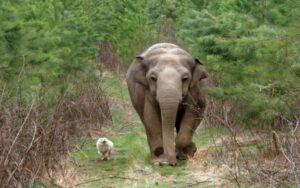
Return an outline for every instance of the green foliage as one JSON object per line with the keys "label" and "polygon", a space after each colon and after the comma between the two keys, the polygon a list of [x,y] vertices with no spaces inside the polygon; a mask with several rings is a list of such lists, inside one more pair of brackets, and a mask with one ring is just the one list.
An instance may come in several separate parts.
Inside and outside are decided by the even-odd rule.
{"label": "green foliage", "polygon": [[121,63],[125,64],[129,64],[135,55],[149,45],[162,39],[157,34],[155,30],[158,25],[163,19],[155,16],[160,14],[160,12],[152,13],[151,10],[159,7],[164,10],[166,6],[160,6],[161,0],[147,1],[139,0],[131,1],[91,0],[83,1],[79,0],[37,1],[28,0],[20,1],[11,1],[5,0],[0,2],[0,75],[1,85],[7,83],[8,88],[13,92],[18,89],[22,91],[22,100],[26,101],[30,101],[38,96],[45,95],[44,99],[51,101],[64,92],[69,87],[72,80],[83,80],[82,75],[87,74],[93,78],[93,73],[97,66],[95,62],[99,42],[103,40],[108,41],[116,50]]}
{"label": "green foliage", "polygon": [[300,47],[299,32],[300,25],[299,18],[300,6],[299,2],[294,0],[282,1],[254,1],[234,0],[212,1],[191,1],[193,4],[180,20],[177,21],[177,32],[180,39],[189,49],[193,54],[203,58],[206,66],[213,75],[220,87],[209,91],[210,95],[221,101],[231,100],[235,102],[236,121],[241,124],[252,125],[264,125],[269,124],[276,118],[283,116],[287,117],[292,116],[300,100],[299,95],[299,59],[298,51]]}
{"label": "green foliage", "polygon": [[[76,77],[76,72],[84,70],[89,67],[93,59],[96,48],[94,44],[90,43],[98,38],[88,34],[92,33],[91,28],[85,28],[87,24],[83,25],[84,19],[80,22],[72,22],[83,14],[78,13],[75,6],[66,6],[67,2],[61,1],[52,2],[52,1],[39,2],[25,1],[15,2],[3,1],[0,11],[0,33],[1,42],[0,49],[1,53],[6,55],[0,57],[1,66],[0,71],[0,79],[6,81],[12,90],[16,86],[15,82],[18,80],[18,87],[21,87],[24,95],[39,92],[46,89],[57,94],[64,88],[66,80]],[[31,88],[38,91],[34,92]],[[83,32],[84,28],[87,31]]]}
{"label": "green foliage", "polygon": [[[172,18],[176,22],[177,35],[180,40],[193,54],[202,58],[205,62],[207,68],[213,75],[220,88],[209,91],[212,96],[222,101],[231,100],[236,103],[238,122],[255,122],[255,124],[269,124],[273,119],[283,115],[290,116],[300,100],[299,95],[300,64],[298,52],[300,47],[299,34],[299,9],[300,5],[298,0],[280,0],[260,1],[232,0],[212,1],[178,0],[174,1],[152,0],[126,0],[118,1],[106,0],[98,1],[94,0],[38,1],[27,0],[21,1],[11,1],[5,0],[0,2],[0,83],[2,88],[6,87],[11,93],[22,92],[23,101],[39,100],[51,102],[69,88],[72,80],[80,80],[84,83],[82,75],[87,74],[93,78],[93,71],[97,68],[95,54],[98,49],[99,42],[103,40],[108,41],[117,52],[117,56],[122,64],[128,65],[134,56],[153,43],[164,41],[164,37],[159,35],[156,31],[166,19]],[[105,79],[104,85],[112,81]]]}
{"label": "green foliage", "polygon": [[[99,179],[99,181],[86,185],[89,187],[97,187],[106,185],[110,185],[126,187],[132,187],[132,182],[133,182],[139,187],[170,187],[170,184],[177,185],[185,184],[187,182],[191,181],[190,173],[192,173],[195,166],[191,165],[189,166],[186,161],[178,161],[176,168],[172,167],[168,167],[154,166],[151,162],[148,145],[144,131],[144,129],[141,125],[132,127],[132,124],[130,130],[129,129],[123,134],[117,135],[110,138],[114,144],[114,151],[112,157],[114,159],[107,161],[100,161],[95,146],[96,140],[94,139],[88,138],[82,149],[69,153],[79,166],[80,169],[85,171],[90,179]],[[213,135],[217,134],[222,135],[226,134],[224,129],[213,128],[197,132],[194,137],[194,141],[202,148],[206,148],[211,145],[214,141]],[[128,182],[123,179],[116,179],[112,177],[124,177],[124,174],[130,174],[133,180]],[[169,183],[166,179],[169,177],[174,177],[174,182]]]}

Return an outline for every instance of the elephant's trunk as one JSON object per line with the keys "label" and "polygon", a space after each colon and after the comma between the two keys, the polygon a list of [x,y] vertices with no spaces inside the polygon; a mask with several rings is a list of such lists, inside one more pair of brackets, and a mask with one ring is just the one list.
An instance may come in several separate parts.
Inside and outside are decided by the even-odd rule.
{"label": "elephant's trunk", "polygon": [[180,92],[173,90],[168,90],[168,92],[161,95],[158,92],[158,98],[160,106],[161,111],[162,125],[162,131],[163,143],[164,153],[170,165],[176,165],[176,156],[174,144],[174,131],[176,118],[178,109],[179,103],[181,99],[181,92]]}

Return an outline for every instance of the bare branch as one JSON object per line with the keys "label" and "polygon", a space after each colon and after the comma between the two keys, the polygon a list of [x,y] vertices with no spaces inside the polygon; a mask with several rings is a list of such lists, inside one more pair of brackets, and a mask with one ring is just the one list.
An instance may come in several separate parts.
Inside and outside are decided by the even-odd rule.
{"label": "bare branch", "polygon": [[8,158],[18,138],[23,128],[26,123],[31,112],[33,108],[34,103],[33,101],[28,112],[20,128],[19,129],[19,130],[9,150],[7,154],[4,162],[4,166],[6,166],[8,163]]}
{"label": "bare branch", "polygon": [[24,162],[28,155],[28,154],[32,147],[36,136],[37,127],[35,125],[34,133],[31,141],[27,149],[25,154],[24,154],[22,159],[20,160],[19,165],[18,163],[16,167],[10,176],[7,181],[6,186],[8,186],[12,178],[16,171],[17,170],[22,166]]}

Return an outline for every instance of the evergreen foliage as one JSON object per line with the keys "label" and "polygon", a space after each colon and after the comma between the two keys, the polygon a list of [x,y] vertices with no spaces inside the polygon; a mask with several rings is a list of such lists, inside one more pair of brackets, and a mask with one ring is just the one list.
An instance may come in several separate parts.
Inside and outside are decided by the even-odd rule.
{"label": "evergreen foliage", "polygon": [[[1,90],[4,86],[14,90],[18,88],[23,91],[24,100],[32,100],[32,97],[41,96],[50,101],[65,91],[73,80],[85,82],[84,80],[92,78],[94,74],[87,74],[98,67],[95,61],[99,42],[103,40],[109,41],[116,50],[120,59],[123,64],[129,64],[133,57],[140,51],[147,46],[161,39],[155,33],[155,29],[161,19],[153,15],[150,9],[156,9],[158,0],[152,1],[154,5],[149,1],[142,1],[138,0],[132,1],[91,0],[83,1],[79,0],[37,1],[28,0],[20,1],[13,1],[5,0],[0,2],[0,76]],[[89,76],[89,78],[82,78],[83,75]]]}
{"label": "evergreen foliage", "polygon": [[300,73],[299,54],[299,1],[295,0],[280,1],[282,0],[258,1],[233,0],[211,1],[203,0],[199,1],[191,0],[187,1],[179,0],[173,1],[151,0],[117,1],[105,0],[101,1],[91,0],[83,1],[79,0],[37,1],[26,0],[20,1],[11,1],[5,0],[0,2],[0,78],[1,88],[7,87],[11,89],[20,87],[27,101],[33,97],[47,95],[46,98],[51,98],[66,90],[71,80],[82,80],[79,76],[96,69],[95,56],[99,41],[103,40],[108,41],[116,51],[121,63],[128,65],[135,55],[151,44],[165,40],[157,34],[156,29],[166,18],[171,18],[175,21],[177,28],[177,35],[181,42],[196,56],[204,58],[206,65],[221,88],[210,90],[211,95],[222,101],[233,100],[237,109],[237,119],[248,124],[270,124],[276,117],[293,115],[299,102],[299,83]]}
{"label": "evergreen foliage", "polygon": [[277,118],[286,117],[290,117],[297,113],[300,99],[299,54],[300,47],[299,42],[300,30],[299,19],[300,5],[299,1],[294,0],[280,1],[276,0],[264,1],[227,0],[217,1],[192,1],[192,5],[186,9],[184,16],[177,23],[178,37],[195,55],[204,58],[205,65],[214,76],[219,85],[219,89],[212,89],[209,94],[222,102],[229,100],[234,101],[235,111],[235,119],[239,124],[254,125],[270,125]]}

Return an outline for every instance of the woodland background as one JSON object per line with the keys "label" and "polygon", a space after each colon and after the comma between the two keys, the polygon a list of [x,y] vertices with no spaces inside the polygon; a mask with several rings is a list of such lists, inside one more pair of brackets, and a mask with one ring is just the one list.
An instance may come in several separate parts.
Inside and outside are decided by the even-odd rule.
{"label": "woodland background", "polygon": [[[111,97],[127,91],[124,85],[124,76],[127,68],[135,56],[151,45],[158,42],[172,42],[178,44],[203,61],[210,74],[207,93],[209,103],[204,122],[200,131],[211,129],[223,131],[213,131],[211,137],[218,135],[222,140],[213,140],[214,147],[207,148],[210,158],[217,159],[211,163],[226,164],[229,170],[225,179],[230,179],[222,185],[248,186],[293,187],[300,187],[300,150],[299,146],[300,128],[300,1],[296,0],[123,0],[45,0],[41,1],[25,0],[1,0],[0,5],[0,187],[39,187],[73,185],[65,181],[57,183],[57,172],[65,170],[65,164],[69,159],[72,152],[83,152],[86,144],[94,145],[88,140],[93,134],[106,135],[124,131],[124,134],[130,134],[129,122],[123,127],[115,124],[126,124],[123,119],[116,120],[130,105],[127,94]],[[176,186],[176,182],[161,184],[152,185],[162,187]],[[195,185],[186,181],[184,185]],[[163,176],[159,169],[153,169]],[[123,99],[122,103],[114,98]]]}

